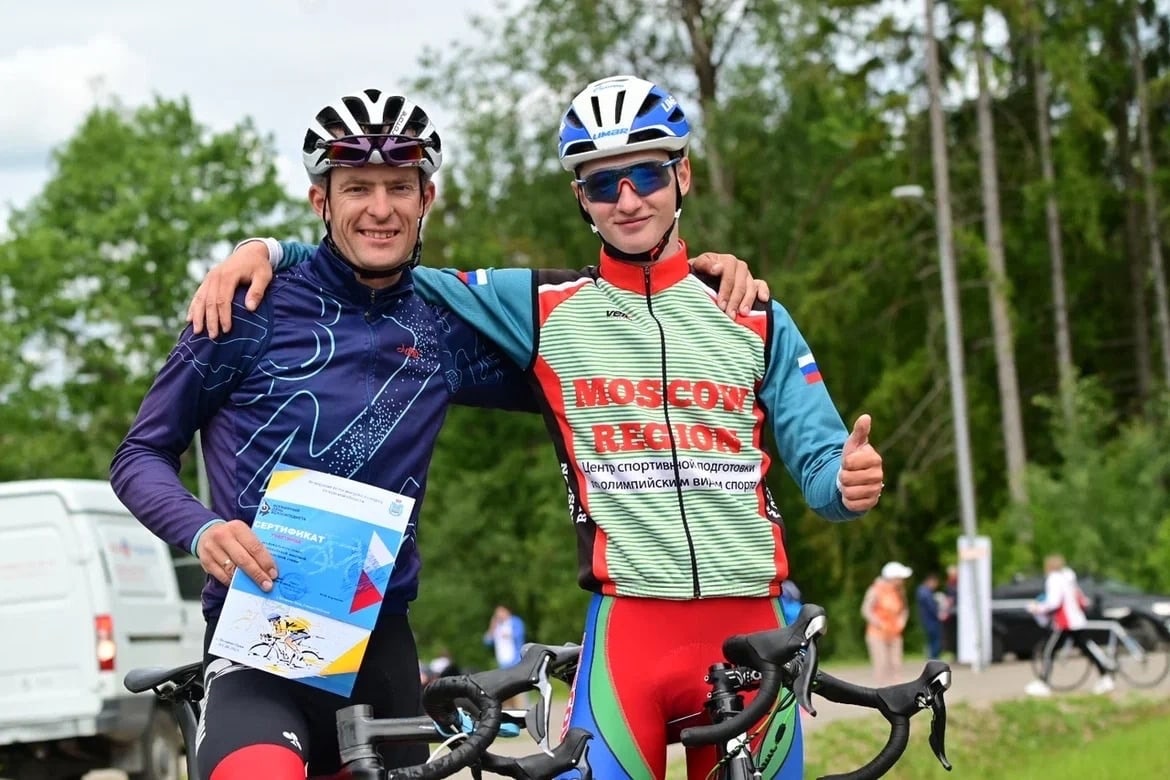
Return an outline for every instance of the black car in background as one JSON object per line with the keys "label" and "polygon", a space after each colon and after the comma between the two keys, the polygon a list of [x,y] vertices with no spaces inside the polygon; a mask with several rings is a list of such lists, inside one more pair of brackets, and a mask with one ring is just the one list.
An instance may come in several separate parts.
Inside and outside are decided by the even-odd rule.
{"label": "black car in background", "polygon": [[[1109,619],[1118,620],[1146,647],[1151,647],[1160,641],[1170,641],[1170,595],[1148,594],[1137,588],[1116,580],[1080,574],[1077,582],[1091,603],[1085,614],[1090,620]],[[1019,659],[1029,658],[1039,642],[1047,636],[1048,629],[1039,625],[1026,607],[1044,591],[1044,576],[1018,576],[1008,583],[995,587],[992,592],[992,662],[1000,662],[1007,653]]]}

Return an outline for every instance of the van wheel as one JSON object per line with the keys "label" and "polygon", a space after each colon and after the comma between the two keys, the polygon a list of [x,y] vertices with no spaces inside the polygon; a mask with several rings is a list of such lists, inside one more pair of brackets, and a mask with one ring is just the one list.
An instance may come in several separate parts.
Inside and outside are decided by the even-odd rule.
{"label": "van wheel", "polygon": [[180,780],[185,763],[182,739],[176,723],[165,711],[156,708],[142,737],[143,768],[141,772],[129,774],[129,780]]}

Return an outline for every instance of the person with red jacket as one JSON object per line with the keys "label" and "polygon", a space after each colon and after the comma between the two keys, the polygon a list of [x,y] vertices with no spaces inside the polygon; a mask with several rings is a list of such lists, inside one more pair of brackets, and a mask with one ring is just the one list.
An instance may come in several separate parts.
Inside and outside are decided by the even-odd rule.
{"label": "person with red jacket", "polygon": [[1045,593],[1028,607],[1041,623],[1050,626],[1051,632],[1043,648],[1041,677],[1030,682],[1024,690],[1031,696],[1048,696],[1051,692],[1048,682],[1051,674],[1054,655],[1063,638],[1069,637],[1080,650],[1098,670],[1100,677],[1093,689],[1095,693],[1107,693],[1115,689],[1111,665],[1101,654],[1100,648],[1086,639],[1085,633],[1087,600],[1079,587],[1076,574],[1058,553],[1046,557],[1044,566],[1046,574]]}

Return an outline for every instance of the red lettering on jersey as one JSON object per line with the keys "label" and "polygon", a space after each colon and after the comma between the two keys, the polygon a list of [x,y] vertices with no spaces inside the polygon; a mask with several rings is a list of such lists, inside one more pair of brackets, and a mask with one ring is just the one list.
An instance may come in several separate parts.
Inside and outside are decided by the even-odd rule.
{"label": "red lettering on jersey", "polygon": [[664,423],[649,423],[625,422],[618,425],[599,424],[592,427],[595,452],[601,454],[621,452],[635,452],[649,449],[658,451],[670,449],[672,439],[679,450],[717,451],[728,453],[740,453],[742,445],[736,433],[731,429],[701,425],[674,424],[668,429]]}

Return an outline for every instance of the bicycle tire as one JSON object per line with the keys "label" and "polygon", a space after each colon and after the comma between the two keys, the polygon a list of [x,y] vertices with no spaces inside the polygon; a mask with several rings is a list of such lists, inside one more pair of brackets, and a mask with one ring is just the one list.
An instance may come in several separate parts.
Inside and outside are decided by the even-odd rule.
{"label": "bicycle tire", "polygon": [[[249,649],[248,654],[257,656],[267,660],[271,659],[272,654],[276,647],[274,644],[270,643],[261,642],[255,644]],[[262,654],[255,652],[259,648],[264,648],[267,650]]]}
{"label": "bicycle tire", "polygon": [[[1091,669],[1091,664],[1072,641],[1070,637],[1066,636],[1059,639],[1059,644],[1054,652],[1051,672],[1047,681],[1049,687],[1055,691],[1070,691],[1079,687],[1088,679]],[[1045,646],[1049,640],[1045,638],[1038,642],[1033,651],[1031,662],[1034,674],[1038,680],[1042,677],[1043,663]]]}
{"label": "bicycle tire", "polygon": [[1144,653],[1140,657],[1131,652],[1125,643],[1118,641],[1115,658],[1120,676],[1133,686],[1139,688],[1150,688],[1158,685],[1170,672],[1170,647],[1162,638],[1158,626],[1148,618],[1140,617],[1128,625],[1123,627],[1130,639],[1139,645]]}

